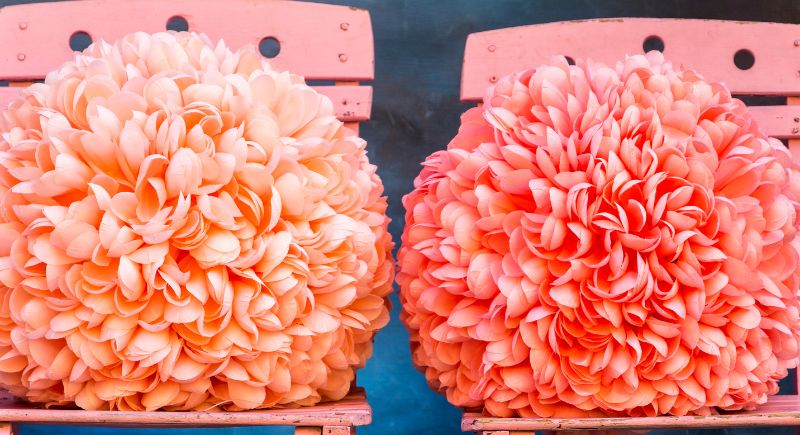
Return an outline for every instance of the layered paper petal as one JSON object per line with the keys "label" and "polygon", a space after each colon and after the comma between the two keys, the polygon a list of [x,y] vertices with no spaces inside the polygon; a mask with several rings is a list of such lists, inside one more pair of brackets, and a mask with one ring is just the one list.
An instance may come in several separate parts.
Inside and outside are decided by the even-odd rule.
{"label": "layered paper petal", "polygon": [[186,33],[136,33],[113,44],[98,42],[27,90],[0,117],[0,387],[30,401],[95,409],[153,410],[242,409],[311,404],[344,397],[357,370],[371,354],[372,337],[388,320],[388,296],[394,278],[383,185],[366,156],[366,143],[335,118],[330,100],[307,86],[301,77],[272,69],[253,46],[234,51],[201,35]]}
{"label": "layered paper petal", "polygon": [[721,84],[706,82],[693,71],[674,69],[657,51],[628,58],[612,67],[589,61],[571,65],[560,56],[547,65],[502,78],[486,92],[482,105],[465,112],[459,132],[446,149],[428,156],[412,192],[404,198],[406,224],[398,260],[402,318],[410,332],[413,359],[432,386],[457,406],[480,407],[497,416],[533,416],[707,414],[715,410],[753,408],[778,391],[777,382],[798,364],[800,263],[798,168],[783,145],[760,132],[744,105]]}

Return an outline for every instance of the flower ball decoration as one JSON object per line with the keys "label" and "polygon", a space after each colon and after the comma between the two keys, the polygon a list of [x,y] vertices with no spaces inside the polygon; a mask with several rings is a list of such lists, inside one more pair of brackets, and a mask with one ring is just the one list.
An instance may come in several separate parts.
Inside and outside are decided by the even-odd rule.
{"label": "flower ball decoration", "polygon": [[430,385],[460,407],[482,407],[495,416],[685,415],[754,407],[778,391],[777,381],[798,363],[800,259],[798,209],[800,179],[786,147],[760,132],[745,106],[720,83],[708,83],[693,71],[675,69],[657,52],[628,57],[613,68],[589,61],[571,67],[564,58],[499,80],[486,94],[481,107],[466,111],[458,133],[445,150],[434,153],[425,161],[412,193],[405,197],[406,225],[398,260],[403,319],[411,333],[413,360],[424,372]]}
{"label": "flower ball decoration", "polygon": [[365,142],[335,118],[331,101],[306,85],[301,77],[273,70],[252,46],[236,52],[191,33],[135,33],[114,44],[99,42],[28,89],[0,117],[0,386],[29,401],[94,409],[147,410],[249,409],[285,405],[305,405],[342,398],[348,392],[355,370],[370,356],[372,335],[388,321],[387,298],[394,275],[382,184],[366,157]]}

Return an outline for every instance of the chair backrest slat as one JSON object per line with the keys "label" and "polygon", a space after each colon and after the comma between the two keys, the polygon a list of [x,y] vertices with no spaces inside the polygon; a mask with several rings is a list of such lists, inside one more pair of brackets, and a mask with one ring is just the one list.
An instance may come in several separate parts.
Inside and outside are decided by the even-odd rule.
{"label": "chair backrest slat", "polygon": [[[487,87],[494,83],[499,77],[547,62],[552,55],[560,54],[574,58],[589,58],[612,65],[627,54],[643,53],[645,42],[662,45],[665,57],[675,65],[695,69],[707,79],[724,82],[736,95],[761,95],[800,96],[800,26],[792,24],[685,19],[620,18],[548,23],[469,34],[466,44],[461,87],[461,100],[466,101],[481,101]],[[766,106],[753,109],[760,126],[769,135],[784,138],[800,138],[800,110],[790,106]],[[748,69],[743,69],[749,56],[754,62]],[[737,66],[734,59],[738,54],[743,63]]]}
{"label": "chair backrest slat", "polygon": [[787,105],[783,106],[751,106],[749,109],[760,128],[768,135],[774,137],[782,139],[795,139],[800,138],[800,105]]}
{"label": "chair backrest slat", "polygon": [[[280,45],[280,52],[271,60],[272,66],[299,74],[312,81],[353,82],[372,80],[374,75],[374,55],[371,23],[368,11],[350,7],[306,2],[271,0],[258,1],[248,0],[78,0],[72,1],[18,5],[0,8],[0,69],[0,80],[23,81],[39,79],[73,56],[69,43],[71,36],[77,32],[85,32],[94,40],[112,41],[134,31],[156,32],[165,30],[168,21],[177,16],[187,21],[189,30],[206,34],[214,40],[223,39],[232,49],[251,44],[258,45],[264,38],[274,38]],[[357,121],[368,119],[371,107],[371,86],[323,86],[317,89],[332,97],[340,120]],[[0,99],[14,92],[2,89]]]}
{"label": "chair backrest slat", "polygon": [[[333,104],[336,117],[341,121],[350,122],[356,122],[368,120],[370,117],[370,112],[372,101],[372,87],[368,86],[353,86],[349,87],[341,86],[311,86],[318,92],[329,97]],[[17,87],[0,87],[0,107],[3,107],[15,99],[21,92],[23,88]]]}

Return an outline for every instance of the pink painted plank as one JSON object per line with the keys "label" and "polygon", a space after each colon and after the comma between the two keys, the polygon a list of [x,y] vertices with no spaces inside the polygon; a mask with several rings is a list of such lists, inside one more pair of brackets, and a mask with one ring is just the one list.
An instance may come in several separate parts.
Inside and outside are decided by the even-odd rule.
{"label": "pink painted plank", "polygon": [[68,41],[73,32],[85,31],[95,40],[103,39],[111,41],[133,31],[157,32],[165,30],[167,21],[173,16],[182,16],[187,20],[190,31],[206,33],[213,39],[224,39],[231,47],[240,47],[246,44],[258,44],[263,37],[274,37],[282,43],[280,53],[271,61],[279,69],[288,69],[309,79],[334,80],[372,80],[374,68],[373,39],[369,12],[352,7],[303,2],[246,0],[84,0],[7,6],[0,10],[0,79],[21,80],[42,77],[72,56]]}
{"label": "pink painted plank", "polygon": [[329,97],[333,102],[335,113],[338,119],[348,122],[368,120],[370,116],[372,101],[372,92],[373,90],[371,86],[315,86],[314,88],[320,93]]}
{"label": "pink painted plank", "polygon": [[[800,95],[800,65],[796,60],[800,54],[800,27],[792,24],[683,19],[620,18],[582,21],[559,22],[518,27],[469,34],[466,45],[462,79],[461,98],[465,101],[476,101],[482,98],[486,87],[492,84],[492,79],[544,63],[554,54],[561,54],[576,58],[590,58],[607,63],[616,62],[626,54],[643,53],[642,43],[648,37],[654,34],[663,40],[665,46],[664,55],[674,63],[695,69],[709,79],[723,82],[737,94]],[[755,58],[755,64],[749,70],[740,70],[733,63],[734,54],[741,49],[751,50]]]}
{"label": "pink painted plank", "polygon": [[335,427],[367,425],[371,423],[371,410],[363,390],[358,388],[342,401],[308,407],[289,409],[275,409],[232,412],[135,412],[113,411],[89,411],[69,409],[46,409],[18,401],[4,393],[0,396],[0,422],[35,424],[86,425],[125,427],[216,427],[284,425],[297,426],[331,426]]}
{"label": "pink painted plank", "polygon": [[322,428],[321,435],[348,435],[355,434],[355,428],[348,427],[342,426],[326,426]]}
{"label": "pink painted plank", "polygon": [[[355,122],[369,120],[372,101],[372,86],[314,86],[315,89],[322,94],[327,96],[332,100],[337,118],[345,122]],[[16,87],[0,87],[0,108],[3,108],[19,95],[23,88]]]}
{"label": "pink painted plank", "polygon": [[355,434],[355,428],[346,426],[327,426],[323,427],[297,427],[295,430],[295,435],[348,435]]}
{"label": "pink painted plank", "polygon": [[[787,142],[788,147],[795,162],[800,162],[800,139],[794,138],[790,138]],[[787,103],[788,107],[800,107],[800,97],[787,97]],[[800,393],[800,370],[795,369],[796,392]],[[800,435],[800,427],[796,432]],[[798,118],[794,118],[795,120]]]}
{"label": "pink painted plank", "polygon": [[800,396],[772,396],[767,403],[752,411],[733,412],[703,417],[695,416],[627,417],[591,418],[496,418],[474,413],[464,413],[462,420],[462,430],[466,432],[490,431],[579,430],[621,429],[662,429],[739,427],[786,426],[800,425]]}
{"label": "pink painted plank", "polygon": [[800,138],[800,105],[787,105],[785,106],[750,106],[748,109],[751,113],[759,126],[767,135],[778,138],[785,139],[793,139]]}

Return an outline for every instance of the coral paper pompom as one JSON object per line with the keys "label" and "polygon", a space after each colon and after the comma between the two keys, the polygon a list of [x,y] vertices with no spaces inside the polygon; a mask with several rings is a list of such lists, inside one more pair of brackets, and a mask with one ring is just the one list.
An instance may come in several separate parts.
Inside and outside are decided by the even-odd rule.
{"label": "coral paper pompom", "polygon": [[411,333],[413,358],[434,388],[444,392],[453,404],[467,407],[484,406],[487,412],[500,416],[708,414],[718,408],[730,410],[753,407],[777,391],[777,382],[797,363],[800,332],[798,206],[800,179],[786,147],[760,132],[743,104],[719,83],[708,83],[693,72],[673,69],[658,52],[629,57],[612,68],[589,62],[571,66],[561,57],[549,64],[505,78],[488,90],[482,106],[465,112],[459,132],[446,149],[427,158],[412,193],[405,197],[406,225],[398,260],[403,319]]}
{"label": "coral paper pompom", "polygon": [[245,409],[285,405],[305,405],[345,396],[357,368],[371,354],[371,338],[388,320],[386,295],[390,292],[393,272],[382,185],[365,153],[365,142],[335,118],[331,101],[306,85],[301,77],[273,70],[252,46],[236,52],[196,34],[136,33],[112,45],[100,41],[27,90],[0,118],[0,386],[30,401],[97,409],[137,410]]}

